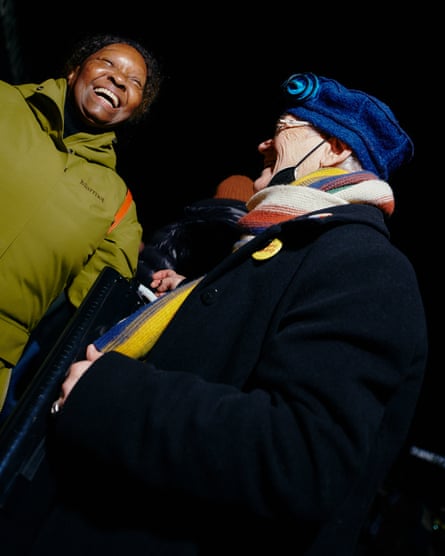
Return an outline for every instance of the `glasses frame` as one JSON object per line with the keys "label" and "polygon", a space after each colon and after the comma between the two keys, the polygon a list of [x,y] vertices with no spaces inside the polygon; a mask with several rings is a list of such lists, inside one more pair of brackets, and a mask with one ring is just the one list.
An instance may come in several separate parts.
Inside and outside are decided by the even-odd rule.
{"label": "glasses frame", "polygon": [[279,132],[285,129],[300,127],[309,126],[311,125],[310,122],[290,119],[283,118],[279,118],[276,124],[276,132]]}

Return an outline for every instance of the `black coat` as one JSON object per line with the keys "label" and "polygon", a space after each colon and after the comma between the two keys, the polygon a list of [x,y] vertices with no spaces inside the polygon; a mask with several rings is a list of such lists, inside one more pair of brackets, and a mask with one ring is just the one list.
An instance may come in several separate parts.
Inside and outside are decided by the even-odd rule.
{"label": "black coat", "polygon": [[[370,206],[346,205],[309,215],[272,227],[233,254],[212,270],[190,295],[144,363],[113,353],[106,354],[83,376],[52,425],[50,458],[59,475],[62,504],[55,509],[32,555],[138,555],[205,556],[266,553],[279,555],[344,556],[353,554],[356,541],[370,504],[404,442],[413,416],[426,363],[427,343],[425,319],[415,274],[407,258],[390,244],[381,212]],[[251,257],[275,238],[282,240],[282,249],[261,260]]]}

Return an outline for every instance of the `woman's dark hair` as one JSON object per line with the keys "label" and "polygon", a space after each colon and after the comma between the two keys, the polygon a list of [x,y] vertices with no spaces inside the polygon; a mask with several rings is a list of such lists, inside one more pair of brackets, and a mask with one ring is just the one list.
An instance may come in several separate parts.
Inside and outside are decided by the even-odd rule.
{"label": "woman's dark hair", "polygon": [[115,44],[119,43],[126,44],[136,49],[141,55],[145,62],[147,70],[147,79],[144,87],[142,100],[141,104],[131,117],[131,122],[139,121],[147,115],[151,106],[158,94],[161,85],[162,79],[160,67],[158,62],[154,55],[138,41],[130,38],[114,34],[97,34],[85,37],[75,44],[70,55],[66,61],[64,67],[64,75],[67,76],[73,70],[80,65],[90,56],[101,49],[111,44]]}

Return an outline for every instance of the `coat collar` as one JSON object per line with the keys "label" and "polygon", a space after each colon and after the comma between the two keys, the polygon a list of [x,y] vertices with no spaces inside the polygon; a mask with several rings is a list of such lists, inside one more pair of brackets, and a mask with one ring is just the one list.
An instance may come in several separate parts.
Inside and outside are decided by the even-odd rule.
{"label": "coat collar", "polygon": [[65,78],[49,79],[39,84],[24,84],[16,86],[27,102],[41,126],[49,135],[59,150],[75,153],[83,158],[93,161],[114,170],[116,166],[116,154],[114,148],[116,140],[116,135],[114,131],[108,131],[100,133],[79,132],[64,138],[63,134],[64,128],[64,112],[67,90],[67,82]]}

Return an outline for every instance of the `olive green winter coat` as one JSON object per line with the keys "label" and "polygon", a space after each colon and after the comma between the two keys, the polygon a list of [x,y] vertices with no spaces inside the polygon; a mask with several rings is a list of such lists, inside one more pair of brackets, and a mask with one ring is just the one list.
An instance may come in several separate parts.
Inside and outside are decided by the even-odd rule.
{"label": "olive green winter coat", "polygon": [[63,138],[64,108],[67,86],[66,79],[48,79],[41,84],[11,85],[0,81],[0,227],[0,359],[11,366],[15,365],[21,355],[29,336],[51,304],[65,289],[71,302],[77,307],[105,264],[113,267],[126,277],[134,276],[142,232],[133,201],[121,222],[111,232],[107,233],[116,213],[123,202],[127,192],[126,184],[116,171],[116,155],[113,145],[116,137],[113,131],[97,134],[79,133]]}

